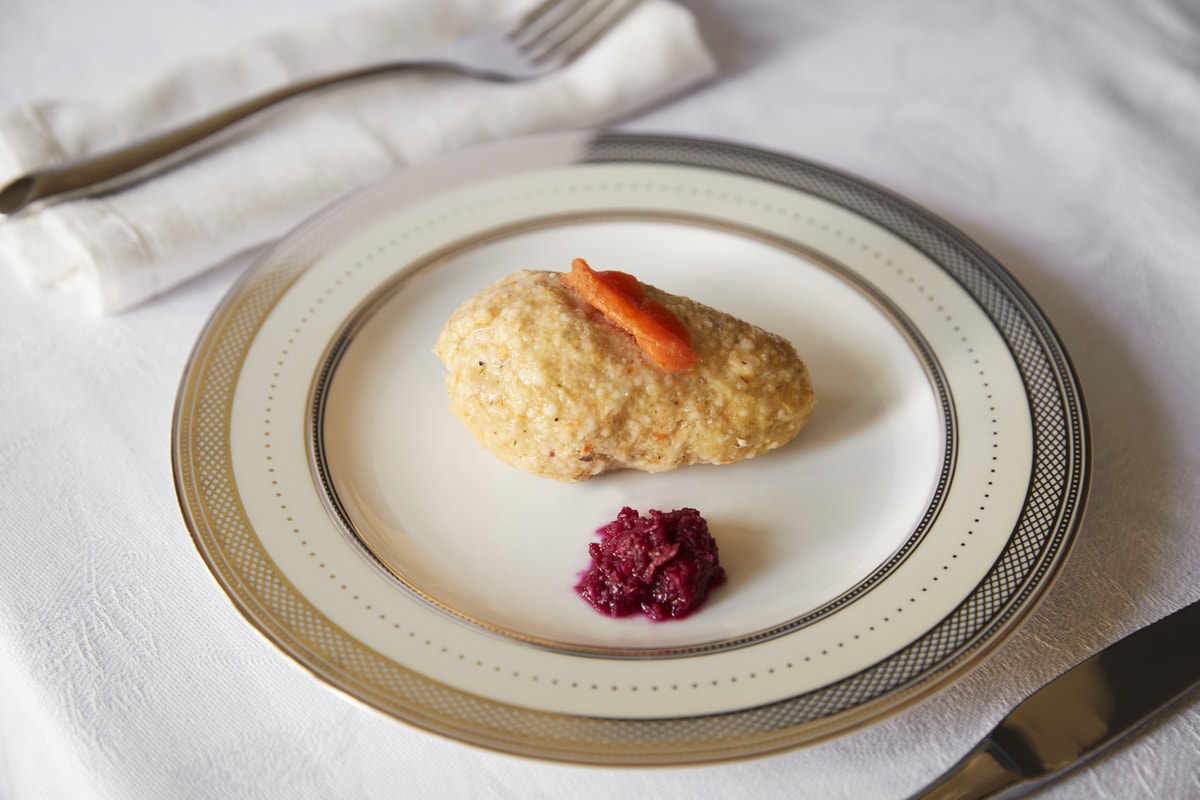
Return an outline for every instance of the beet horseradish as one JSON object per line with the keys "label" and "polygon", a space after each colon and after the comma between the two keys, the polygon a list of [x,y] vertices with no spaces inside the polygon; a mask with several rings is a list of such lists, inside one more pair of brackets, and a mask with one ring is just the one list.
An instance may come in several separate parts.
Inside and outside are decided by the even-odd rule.
{"label": "beet horseradish", "polygon": [[685,508],[668,512],[650,510],[647,516],[640,516],[636,510],[625,506],[614,521],[596,530],[602,541],[588,544],[592,564],[581,576],[575,590],[598,611],[613,617],[624,617],[641,612],[654,621],[683,618],[698,609],[710,590],[724,583],[726,576],[720,564],[717,544],[709,532],[706,521],[695,509]]}

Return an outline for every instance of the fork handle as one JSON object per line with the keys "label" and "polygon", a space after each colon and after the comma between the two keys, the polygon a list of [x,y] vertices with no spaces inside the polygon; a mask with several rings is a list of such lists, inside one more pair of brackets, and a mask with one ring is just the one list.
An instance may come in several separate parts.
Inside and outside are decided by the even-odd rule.
{"label": "fork handle", "polygon": [[199,154],[209,140],[250,117],[297,96],[344,83],[409,71],[447,71],[452,69],[448,64],[432,61],[408,61],[369,66],[302,80],[241,102],[181,126],[118,148],[28,173],[15,179],[0,190],[0,217],[14,214],[34,203],[52,198],[64,199],[119,189],[165,171]]}

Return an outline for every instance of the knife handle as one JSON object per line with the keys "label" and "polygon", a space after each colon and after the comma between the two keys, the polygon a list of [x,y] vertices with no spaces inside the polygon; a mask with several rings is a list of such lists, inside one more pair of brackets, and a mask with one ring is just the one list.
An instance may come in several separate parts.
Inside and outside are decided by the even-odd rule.
{"label": "knife handle", "polygon": [[935,782],[913,796],[912,800],[980,800],[1005,796],[1015,796],[1026,780],[1006,765],[992,748],[990,739],[985,739]]}

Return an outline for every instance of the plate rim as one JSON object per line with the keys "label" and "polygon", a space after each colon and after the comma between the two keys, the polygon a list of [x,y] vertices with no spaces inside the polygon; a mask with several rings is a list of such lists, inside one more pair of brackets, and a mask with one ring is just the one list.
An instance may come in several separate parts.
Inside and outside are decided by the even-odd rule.
{"label": "plate rim", "polygon": [[[685,137],[603,131],[549,136],[579,149],[576,163],[650,162],[705,167],[769,181],[813,194],[859,214],[908,242],[960,283],[982,305],[977,293],[929,249],[931,244],[948,247],[971,259],[971,268],[983,272],[1031,329],[1035,343],[1048,357],[1070,421],[1072,465],[1068,505],[1058,517],[1052,549],[1038,557],[1038,567],[1010,594],[1003,611],[929,671],[917,673],[909,682],[851,706],[818,712],[814,718],[738,736],[703,740],[664,736],[664,728],[679,727],[678,720],[577,718],[568,728],[587,739],[587,749],[514,733],[516,717],[559,717],[553,713],[507,706],[439,683],[436,688],[450,703],[479,702],[490,704],[502,727],[492,732],[456,723],[407,696],[386,693],[350,675],[332,673],[313,658],[312,644],[278,624],[259,599],[218,556],[188,472],[190,451],[185,422],[190,417],[207,350],[220,343],[219,334],[262,299],[251,296],[266,269],[319,226],[352,209],[367,196],[384,194],[396,175],[351,195],[303,223],[277,245],[266,250],[229,290],[201,332],[183,370],[172,419],[172,467],[179,506],[194,543],[211,574],[235,606],[265,638],[318,677],[359,701],[423,728],[468,743],[524,756],[589,763],[618,764],[694,763],[762,755],[850,731],[937,690],[963,674],[999,644],[1037,607],[1065,562],[1080,526],[1090,486],[1092,449],[1087,412],[1078,376],[1055,330],[1037,304],[999,263],[961,231],[909,200],[871,182],[809,160],[731,142]],[[873,680],[871,674],[897,659],[909,658],[948,624],[946,617],[916,641],[862,672],[831,685]],[[400,671],[398,685],[437,681],[394,663],[359,642],[358,659],[381,658]],[[271,274],[273,291],[296,280],[308,265],[295,264]],[[544,136],[502,143],[499,148],[533,146]],[[762,709],[775,714],[798,698],[787,698]],[[978,585],[952,616],[969,612],[968,603],[979,591]],[[302,614],[322,616],[304,597]],[[896,225],[934,240],[906,236]],[[799,176],[810,183],[805,187],[787,182]],[[1000,331],[1012,352],[1011,332]],[[886,225],[874,213],[891,219]],[[427,168],[435,173],[440,161]]]}

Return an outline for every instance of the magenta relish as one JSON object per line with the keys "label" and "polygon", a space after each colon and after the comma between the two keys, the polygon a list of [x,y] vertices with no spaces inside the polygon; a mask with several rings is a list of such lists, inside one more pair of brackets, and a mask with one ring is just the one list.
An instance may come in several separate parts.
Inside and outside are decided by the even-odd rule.
{"label": "magenta relish", "polygon": [[719,563],[717,544],[708,531],[707,521],[694,509],[686,508],[665,512],[651,509],[645,517],[625,506],[614,521],[596,530],[602,541],[588,544],[592,564],[581,576],[575,590],[599,612],[615,617],[624,617],[640,611],[655,621],[686,617],[702,604],[709,590],[723,583],[727,575]]}

